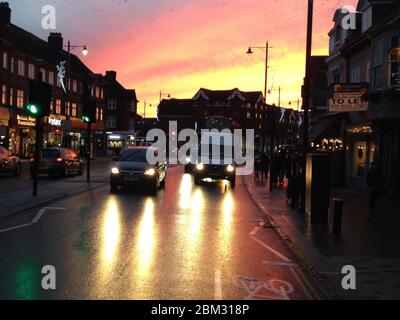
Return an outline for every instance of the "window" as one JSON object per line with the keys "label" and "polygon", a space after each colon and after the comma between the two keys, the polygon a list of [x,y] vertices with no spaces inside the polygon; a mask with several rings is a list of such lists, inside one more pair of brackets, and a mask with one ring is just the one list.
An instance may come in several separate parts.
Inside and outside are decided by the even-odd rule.
{"label": "window", "polygon": [[41,77],[43,82],[46,82],[46,70],[43,68],[40,69]]}
{"label": "window", "polygon": [[350,83],[360,83],[361,81],[361,69],[359,65],[355,65],[357,66],[350,66],[350,80],[349,78]]}
{"label": "window", "polygon": [[98,87],[96,87],[96,98],[100,98],[101,94],[100,96],[100,88]]}
{"label": "window", "polygon": [[372,25],[372,7],[367,8],[369,9],[364,10],[364,11],[362,14],[362,32],[364,32],[368,30]]}
{"label": "window", "polygon": [[72,107],[71,116],[73,117],[77,117],[77,105],[76,103],[72,103]]}
{"label": "window", "polygon": [[112,98],[108,99],[108,110],[116,110],[117,108],[117,103],[116,99],[110,99]]}
{"label": "window", "polygon": [[8,68],[8,56],[7,52],[3,52],[3,68],[6,69]]}
{"label": "window", "polygon": [[381,89],[383,86],[383,82],[384,78],[383,73],[384,49],[384,42],[383,38],[376,41],[376,42],[373,49],[373,53],[372,58],[373,58],[372,65],[372,82],[373,88],[377,89]]}
{"label": "window", "polygon": [[7,87],[6,85],[2,85],[1,96],[1,103],[2,105],[6,105],[7,101]]}
{"label": "window", "polygon": [[49,72],[49,79],[48,83],[53,86],[54,84],[54,72],[50,71]]}
{"label": "window", "polygon": [[14,66],[15,68],[15,60],[12,56],[11,58],[11,62],[10,69],[11,73],[14,73],[15,71]]}
{"label": "window", "polygon": [[116,117],[114,116],[109,116],[107,119],[107,127],[110,128],[115,128],[116,126]]}
{"label": "window", "polygon": [[136,107],[135,100],[131,100],[130,105],[130,109],[132,112],[136,112]]}
{"label": "window", "polygon": [[66,102],[65,105],[65,114],[66,116],[70,116],[71,114],[70,102]]}
{"label": "window", "polygon": [[28,77],[31,79],[35,79],[35,66],[33,64],[29,64],[28,67]]}
{"label": "window", "polygon": [[9,97],[9,104],[11,107],[14,106],[14,89],[12,88],[10,88]]}
{"label": "window", "polygon": [[336,84],[341,83],[341,74],[340,69],[337,69],[332,72],[333,83]]}
{"label": "window", "polygon": [[18,75],[23,76],[25,76],[25,62],[21,60],[18,60]]}
{"label": "window", "polygon": [[392,37],[391,46],[390,68],[390,86],[400,86],[400,36]]}
{"label": "window", "polygon": [[61,114],[61,99],[57,99],[56,102],[56,114]]}
{"label": "window", "polygon": [[17,90],[17,107],[19,108],[23,108],[24,106],[24,91],[22,90]]}
{"label": "window", "polygon": [[77,82],[78,81],[74,80],[72,82],[72,90],[73,92],[77,92]]}
{"label": "window", "polygon": [[354,145],[354,153],[353,160],[354,158],[353,165],[353,176],[358,177],[365,177],[366,175],[366,170],[365,168],[367,156],[367,142],[365,141],[359,141],[361,142],[356,142]]}

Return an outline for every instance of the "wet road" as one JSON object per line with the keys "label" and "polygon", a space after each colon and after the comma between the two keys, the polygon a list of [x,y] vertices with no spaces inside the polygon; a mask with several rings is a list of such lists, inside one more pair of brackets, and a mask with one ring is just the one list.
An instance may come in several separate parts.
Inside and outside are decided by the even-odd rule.
{"label": "wet road", "polygon": [[[239,181],[235,190],[231,190],[228,183],[207,183],[201,186],[195,186],[191,175],[183,175],[181,167],[170,168],[166,189],[153,196],[123,191],[111,196],[108,185],[84,194],[50,204],[48,209],[28,211],[14,220],[0,221],[0,299],[7,299],[219,299],[318,299],[319,295],[312,281],[304,272],[284,242],[268,222],[249,197],[245,186]],[[41,289],[42,269],[46,264],[56,267],[56,290],[48,291]]]}

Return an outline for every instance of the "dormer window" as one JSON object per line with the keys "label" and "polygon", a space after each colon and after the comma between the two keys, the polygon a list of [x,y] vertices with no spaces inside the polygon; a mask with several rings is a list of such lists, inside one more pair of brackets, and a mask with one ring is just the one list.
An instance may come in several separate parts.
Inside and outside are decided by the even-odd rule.
{"label": "dormer window", "polygon": [[372,7],[368,7],[370,8],[365,9],[362,14],[362,32],[364,32],[368,30],[372,25]]}

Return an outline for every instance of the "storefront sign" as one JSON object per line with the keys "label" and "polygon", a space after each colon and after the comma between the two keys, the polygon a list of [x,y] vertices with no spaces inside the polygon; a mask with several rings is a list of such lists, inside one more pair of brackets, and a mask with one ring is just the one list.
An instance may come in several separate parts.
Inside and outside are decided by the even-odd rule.
{"label": "storefront sign", "polygon": [[30,127],[34,127],[36,123],[36,119],[34,118],[25,116],[17,115],[17,125],[22,126]]}
{"label": "storefront sign", "polygon": [[49,125],[60,127],[62,126],[62,122],[67,118],[61,116],[51,115],[50,114],[50,118],[49,116],[47,122]]}
{"label": "storefront sign", "polygon": [[7,108],[4,108],[0,107],[0,126],[8,127],[9,125],[9,120],[10,116],[9,111]]}
{"label": "storefront sign", "polygon": [[368,84],[337,84],[333,86],[333,97],[329,101],[329,112],[352,112],[367,111],[368,107],[368,102],[364,100],[364,96],[368,91]]}

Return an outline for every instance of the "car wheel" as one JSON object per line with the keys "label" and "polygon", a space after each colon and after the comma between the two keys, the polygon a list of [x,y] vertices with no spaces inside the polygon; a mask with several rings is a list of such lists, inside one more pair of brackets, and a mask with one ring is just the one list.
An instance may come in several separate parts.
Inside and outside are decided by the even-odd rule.
{"label": "car wheel", "polygon": [[20,176],[21,174],[21,168],[22,170],[21,165],[19,162],[16,166],[14,173],[15,176]]}
{"label": "car wheel", "polygon": [[232,189],[236,188],[235,187],[236,182],[236,178],[234,177],[229,179],[231,186]]}
{"label": "car wheel", "polygon": [[116,193],[118,190],[118,186],[115,184],[111,183],[110,186],[110,192],[112,193]]}

